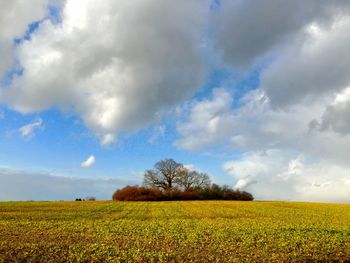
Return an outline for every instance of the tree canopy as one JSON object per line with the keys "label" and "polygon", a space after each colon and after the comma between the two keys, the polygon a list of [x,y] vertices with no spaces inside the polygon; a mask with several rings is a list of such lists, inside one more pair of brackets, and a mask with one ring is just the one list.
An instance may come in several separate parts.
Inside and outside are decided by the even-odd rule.
{"label": "tree canopy", "polygon": [[184,166],[172,159],[167,159],[159,161],[155,164],[153,170],[147,170],[144,175],[144,186],[155,187],[160,188],[164,190],[171,190],[174,186],[174,184],[178,182],[182,175],[182,171],[184,170]]}
{"label": "tree canopy", "polygon": [[172,159],[164,159],[156,163],[153,169],[145,171],[143,186],[127,186],[116,191],[113,195],[113,200],[130,201],[150,201],[173,200],[242,200],[246,201],[253,200],[253,196],[249,193],[244,191],[234,190],[227,186],[222,187],[216,184],[212,184],[209,176],[205,173],[190,169]]}
{"label": "tree canopy", "polygon": [[185,167],[183,164],[179,163],[172,159],[167,159],[159,161],[155,164],[153,170],[147,170],[144,175],[144,186],[154,188],[158,188],[165,191],[169,191],[175,189],[186,191],[192,190],[196,188],[206,187],[210,186],[211,182],[209,177],[206,173],[202,173]]}

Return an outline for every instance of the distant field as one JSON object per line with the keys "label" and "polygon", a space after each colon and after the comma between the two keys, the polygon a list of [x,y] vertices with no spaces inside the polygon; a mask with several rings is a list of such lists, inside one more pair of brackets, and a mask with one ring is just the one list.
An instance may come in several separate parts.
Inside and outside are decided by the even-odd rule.
{"label": "distant field", "polygon": [[150,262],[167,261],[174,262],[185,261],[206,262],[210,261],[227,262],[246,262],[266,261],[287,262],[296,261],[301,262],[320,261],[324,262],[337,261],[350,261],[350,205],[280,202],[193,201],[187,202],[124,203],[120,202],[10,202],[0,203],[0,262],[24,261],[41,262],[84,262],[123,261]]}

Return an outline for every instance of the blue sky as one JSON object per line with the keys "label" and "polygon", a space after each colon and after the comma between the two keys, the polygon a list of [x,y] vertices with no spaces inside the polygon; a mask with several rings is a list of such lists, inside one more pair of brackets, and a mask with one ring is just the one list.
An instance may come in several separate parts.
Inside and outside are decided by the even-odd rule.
{"label": "blue sky", "polygon": [[[100,2],[39,0],[29,3],[16,0],[0,4],[0,53],[3,58],[0,63],[0,200],[63,200],[94,195],[99,199],[109,199],[115,189],[128,184],[142,184],[142,173],[161,159],[170,158],[208,173],[214,182],[249,191],[259,200],[292,200],[334,202],[349,202],[350,169],[347,157],[350,141],[350,108],[349,47],[350,5],[339,1],[298,1],[276,3],[272,0],[254,1],[168,1],[154,0],[145,2],[104,0]],[[89,165],[81,166],[90,157]],[[45,191],[34,190],[45,187]]]}

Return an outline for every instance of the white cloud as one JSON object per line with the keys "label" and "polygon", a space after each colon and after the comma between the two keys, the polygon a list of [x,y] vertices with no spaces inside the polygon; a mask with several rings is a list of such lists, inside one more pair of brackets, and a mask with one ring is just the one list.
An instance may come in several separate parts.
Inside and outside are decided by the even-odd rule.
{"label": "white cloud", "polygon": [[[238,108],[232,109],[231,99],[228,92],[220,89],[222,96],[216,95],[219,91],[215,91],[212,100],[204,100],[195,102],[192,107],[184,112],[184,116],[190,116],[178,123],[177,128],[181,138],[174,143],[177,147],[189,150],[202,150],[212,146],[225,145],[227,150],[230,145],[232,150],[237,149],[244,151],[261,151],[272,148],[296,151],[320,158],[332,159],[343,164],[348,162],[346,157],[350,148],[350,136],[341,136],[332,130],[321,128],[317,120],[322,120],[326,108],[334,101],[334,97],[320,98],[311,102],[295,105],[287,110],[279,110],[271,107],[268,97],[260,90],[249,91],[237,104]],[[217,122],[214,129],[210,126],[212,119],[221,120]],[[333,115],[331,119],[335,122],[340,116]],[[217,103],[224,100],[226,103]],[[201,112],[197,114],[199,108]]]}
{"label": "white cloud", "polygon": [[[317,103],[292,109],[288,112],[274,111],[270,106],[268,97],[260,90],[256,90],[249,92],[237,103],[240,107],[234,110],[232,95],[224,89],[215,89],[211,100],[206,99],[194,102],[192,106],[184,112],[185,119],[177,124],[177,129],[182,137],[175,144],[177,147],[190,150],[199,150],[209,146],[221,144],[231,145],[245,150],[270,148],[282,145],[285,147],[291,144],[293,145],[308,134],[310,121],[322,115],[322,109]],[[294,131],[290,130],[290,126],[294,127]]]}
{"label": "white cloud", "polygon": [[184,167],[189,170],[192,171],[197,171],[195,170],[199,171],[198,170],[195,165],[191,164],[184,164]]}
{"label": "white cloud", "polygon": [[26,31],[29,23],[43,19],[47,12],[47,0],[36,0],[28,1],[14,0],[9,1],[0,1],[0,52],[1,56],[0,65],[0,80],[4,77],[5,72],[11,68],[15,64],[14,49],[14,39],[23,37],[23,36]]}
{"label": "white cloud", "polygon": [[94,156],[92,155],[90,155],[85,161],[81,163],[81,167],[84,168],[89,168],[95,164],[96,160]]}
{"label": "white cloud", "polygon": [[294,153],[275,149],[265,151],[265,153],[253,152],[245,154],[242,158],[234,161],[227,162],[224,167],[226,171],[237,179],[236,188],[245,189],[252,192],[257,199],[268,200],[297,200],[310,201],[333,202],[349,202],[350,190],[349,185],[349,178],[350,168],[345,166],[335,164],[326,160],[313,160],[306,157],[301,158]]}
{"label": "white cloud", "polygon": [[[285,199],[325,201],[329,200],[345,202],[347,193],[344,182],[349,179],[350,166],[347,159],[350,147],[350,136],[340,136],[332,130],[322,130],[317,123],[313,129],[311,124],[313,120],[322,118],[325,108],[333,101],[340,103],[346,102],[345,95],[319,99],[307,104],[298,104],[284,111],[278,110],[270,106],[269,98],[260,90],[255,90],[248,93],[237,103],[240,107],[232,109],[232,99],[229,93],[222,89],[215,90],[212,100],[195,101],[185,114],[188,118],[178,124],[178,130],[182,136],[176,143],[178,147],[190,150],[202,150],[219,144],[232,151],[238,150],[246,152],[242,157],[224,165],[225,170],[236,178],[235,188],[251,190],[260,199]],[[212,127],[212,119],[220,120]],[[321,185],[322,190],[316,185]]]}
{"label": "white cloud", "polygon": [[236,183],[233,188],[236,190],[244,191],[242,190],[244,190],[249,186],[256,183],[256,181],[249,178],[244,178],[246,179],[239,179]]}
{"label": "white cloud", "polygon": [[80,115],[87,126],[100,136],[111,134],[125,130],[133,130],[143,127],[156,119],[159,114],[187,98],[200,86],[205,73],[205,69],[199,45],[206,25],[209,1],[192,0],[177,2],[169,0],[135,1],[125,1],[105,0],[96,4],[96,1],[81,1],[67,0],[62,8],[62,24],[54,24],[46,19],[32,36],[32,40],[26,41],[16,48],[16,56],[24,71],[22,76],[17,76],[11,85],[5,89],[0,90],[0,100],[20,112],[35,112],[54,107],[70,110]]}
{"label": "white cloud", "polygon": [[5,114],[4,110],[1,110],[0,108],[0,120],[5,118]]}
{"label": "white cloud", "polygon": [[107,146],[111,144],[116,142],[117,140],[116,136],[115,135],[115,134],[108,133],[104,135],[103,135],[101,139],[101,145],[103,146]]}
{"label": "white cloud", "polygon": [[230,94],[225,89],[214,89],[212,100],[205,99],[199,102],[194,102],[188,113],[187,111],[184,115],[188,116],[185,122],[178,123],[177,130],[183,137],[174,143],[177,147],[189,150],[197,150],[206,146],[219,143],[227,139],[227,136],[231,135],[234,128],[233,115],[231,111],[232,99]]}
{"label": "white cloud", "polygon": [[19,128],[19,131],[22,137],[26,138],[30,138],[34,136],[35,132],[35,130],[42,129],[43,127],[43,120],[40,118],[36,120]]}

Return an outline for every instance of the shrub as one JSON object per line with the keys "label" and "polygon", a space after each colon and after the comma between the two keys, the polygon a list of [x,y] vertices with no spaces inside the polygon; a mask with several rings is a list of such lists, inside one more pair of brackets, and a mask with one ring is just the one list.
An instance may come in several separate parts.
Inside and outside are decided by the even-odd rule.
{"label": "shrub", "polygon": [[162,200],[163,196],[162,192],[156,189],[149,188],[136,186],[128,186],[116,191],[113,195],[113,200],[126,201],[155,201]]}
{"label": "shrub", "polygon": [[234,200],[249,201],[253,200],[253,196],[249,193],[231,189],[226,186],[222,187],[214,184],[209,187],[205,188],[198,188],[186,191],[182,191],[176,188],[171,190],[162,191],[158,189],[154,188],[150,188],[137,186],[127,186],[123,188],[116,191],[113,195],[113,200],[118,201],[164,201],[187,200]]}

